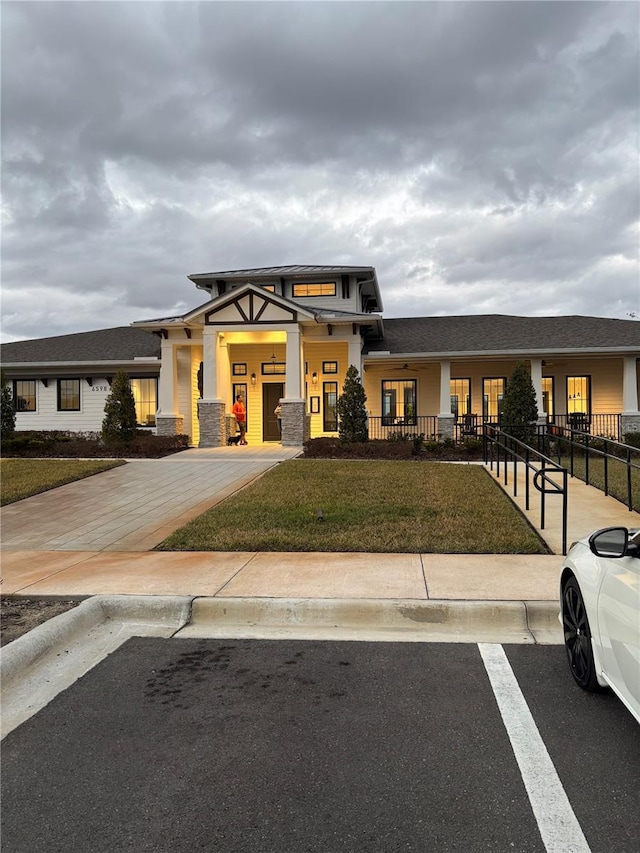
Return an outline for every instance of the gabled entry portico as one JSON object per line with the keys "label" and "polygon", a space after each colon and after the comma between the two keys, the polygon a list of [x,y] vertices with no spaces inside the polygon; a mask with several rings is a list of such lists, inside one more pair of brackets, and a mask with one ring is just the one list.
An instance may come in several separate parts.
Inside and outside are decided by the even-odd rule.
{"label": "gabled entry portico", "polygon": [[[284,446],[300,446],[308,433],[303,385],[303,358],[301,348],[300,319],[313,320],[313,315],[297,306],[254,285],[247,284],[213,300],[183,318],[185,324],[201,327],[202,355],[202,394],[197,405],[200,447],[214,447],[224,444],[235,425],[230,415],[235,391],[243,396],[247,412],[248,424],[265,424],[265,409],[274,393],[278,394],[276,400],[283,396],[282,415],[282,436],[262,433],[262,440],[282,441]],[[162,392],[171,397],[172,348],[169,339],[163,347],[163,359],[160,388],[160,422],[165,418],[170,429],[179,414],[172,410],[172,401],[163,397]],[[272,386],[277,389],[270,395],[262,393],[263,386]],[[199,337],[192,333],[192,341]]]}

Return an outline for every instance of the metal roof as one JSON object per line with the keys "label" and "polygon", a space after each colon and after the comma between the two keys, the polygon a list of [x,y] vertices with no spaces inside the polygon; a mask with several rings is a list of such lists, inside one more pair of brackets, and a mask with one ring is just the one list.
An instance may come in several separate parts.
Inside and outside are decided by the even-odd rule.
{"label": "metal roof", "polygon": [[360,271],[374,272],[374,267],[370,266],[318,265],[286,265],[261,268],[252,268],[240,270],[232,270],[194,274],[188,276],[189,280],[216,278],[225,278],[229,279],[238,278],[244,279],[249,276],[257,278],[266,278],[295,275],[324,274],[336,274],[346,271]]}

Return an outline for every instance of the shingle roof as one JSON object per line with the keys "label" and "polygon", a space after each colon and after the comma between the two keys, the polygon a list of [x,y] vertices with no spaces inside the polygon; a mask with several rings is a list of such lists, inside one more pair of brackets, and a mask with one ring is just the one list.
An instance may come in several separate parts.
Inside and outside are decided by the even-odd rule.
{"label": "shingle roof", "polygon": [[247,276],[260,277],[288,276],[296,274],[333,274],[351,270],[374,271],[373,267],[369,266],[305,265],[287,265],[262,268],[253,268],[241,270],[232,270],[194,274],[187,277],[192,280],[199,278],[246,278]]}
{"label": "shingle roof", "polygon": [[78,362],[89,363],[103,361],[130,361],[137,357],[160,357],[161,345],[158,337],[146,331],[130,327],[113,328],[38,339],[5,343],[0,346],[0,359],[4,365],[19,363],[45,363]]}
{"label": "shingle roof", "polygon": [[640,350],[640,321],[576,316],[546,317],[524,317],[501,315],[469,315],[462,316],[425,317],[384,320],[384,338],[366,347],[365,352],[388,351],[392,353],[433,353],[525,351],[558,351],[570,349],[614,348],[623,347]]}

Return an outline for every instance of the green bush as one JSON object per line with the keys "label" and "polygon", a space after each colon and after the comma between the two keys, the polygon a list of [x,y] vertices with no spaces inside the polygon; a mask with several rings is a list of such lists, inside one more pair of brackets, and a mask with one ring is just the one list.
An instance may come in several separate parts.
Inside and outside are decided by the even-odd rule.
{"label": "green bush", "polygon": [[627,432],[624,437],[624,443],[630,446],[640,448],[640,432]]}

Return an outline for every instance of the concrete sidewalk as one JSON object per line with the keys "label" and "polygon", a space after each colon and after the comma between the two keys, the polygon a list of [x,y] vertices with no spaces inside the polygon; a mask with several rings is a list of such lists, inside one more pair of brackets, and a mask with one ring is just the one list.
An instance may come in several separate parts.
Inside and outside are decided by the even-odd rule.
{"label": "concrete sidewalk", "polygon": [[[162,595],[227,598],[387,600],[556,601],[561,548],[559,496],[548,496],[545,530],[540,530],[539,496],[532,490],[531,511],[526,516],[558,556],[328,553],[153,552],[149,549],[191,518],[240,489],[280,461],[298,455],[300,449],[275,446],[190,450],[162,460],[139,461],[5,507],[2,511],[3,555],[3,593],[25,596]],[[640,515],[576,479],[569,479],[568,543],[596,528],[611,525],[640,526]],[[524,487],[521,470],[517,502],[523,506]],[[513,475],[511,471],[505,491],[511,496]]]}

